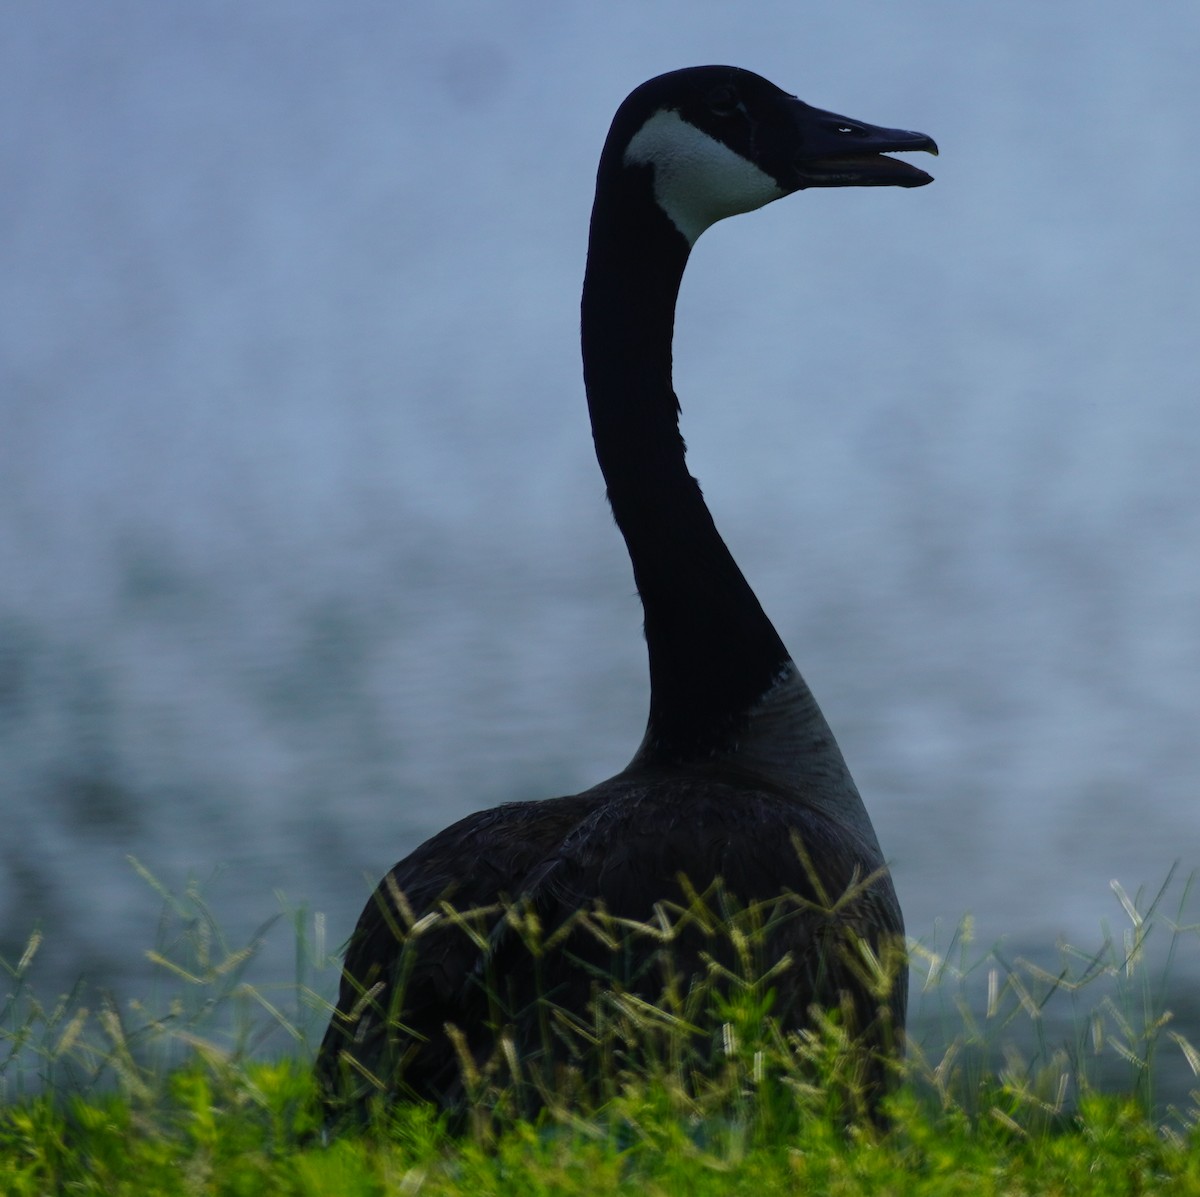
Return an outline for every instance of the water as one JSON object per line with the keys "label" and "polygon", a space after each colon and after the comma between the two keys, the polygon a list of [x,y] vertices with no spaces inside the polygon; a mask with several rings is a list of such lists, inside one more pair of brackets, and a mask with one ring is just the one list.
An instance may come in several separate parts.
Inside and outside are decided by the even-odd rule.
{"label": "water", "polygon": [[[576,791],[621,768],[640,739],[647,695],[637,602],[591,452],[577,361],[577,305],[595,160],[615,104],[641,79],[685,63],[727,60],[756,69],[822,107],[933,133],[943,148],[932,188],[803,194],[707,233],[689,267],[678,321],[677,378],[692,461],[728,541],[825,708],[866,797],[916,937],[973,912],[982,942],[1006,935],[1013,953],[1099,938],[1100,919],[1125,920],[1107,882],[1136,886],[1200,867],[1200,643],[1199,346],[1200,177],[1191,155],[1200,10],[1181,0],[1142,9],[1078,0],[981,10],[944,2],[759,5],[753,11],[668,2],[619,7],[442,4],[428,11],[323,4],[87,5],[13,7],[0,53],[2,266],[0,283],[0,954],[13,959],[36,924],[46,932],[35,982],[56,993],[83,973],[128,995],[144,984],[159,904],[126,862],[131,853],[172,887],[198,875],[235,940],[287,901],[325,911],[334,940],[348,932],[372,882],[396,859],[449,820],[496,801]],[[287,975],[285,943],[260,962],[261,976]]]}

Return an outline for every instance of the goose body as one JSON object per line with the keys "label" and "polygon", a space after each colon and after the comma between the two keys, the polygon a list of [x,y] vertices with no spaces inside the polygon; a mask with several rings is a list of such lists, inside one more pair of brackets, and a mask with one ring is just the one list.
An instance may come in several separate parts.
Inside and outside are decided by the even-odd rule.
{"label": "goose body", "polygon": [[[907,974],[900,964],[881,999],[829,943],[833,922],[881,958],[903,940],[902,914],[872,824],[829,726],[795,665],[716,529],[697,484],[687,471],[670,372],[676,296],[692,244],[709,224],[811,186],[923,186],[931,177],[887,152],[937,149],[925,134],[880,128],[812,108],[749,71],[701,66],[660,76],[638,87],[619,108],[600,159],[582,301],[582,360],[595,446],[615,520],[626,541],[644,610],[651,685],[649,717],[643,740],[626,769],[581,795],[509,804],[470,815],[434,836],[393,867],[368,902],[348,945],[338,1005],[318,1056],[317,1073],[331,1110],[355,1109],[376,1093],[452,1104],[462,1100],[461,1052],[483,1059],[496,1046],[495,994],[487,995],[481,977],[499,977],[504,988],[503,1021],[519,1051],[534,1044],[540,997],[583,1018],[599,977],[655,1000],[662,975],[649,965],[656,949],[635,943],[615,952],[579,932],[535,964],[502,910],[532,911],[546,935],[567,926],[578,911],[598,906],[615,918],[646,922],[657,907],[718,884],[743,904],[795,896],[798,913],[769,933],[768,954],[791,963],[778,974],[775,1012],[787,1025],[803,1026],[813,1005],[849,1007],[858,1033],[881,1051],[895,1050],[903,1031]],[[485,910],[474,937],[452,927],[445,903],[457,910]],[[683,938],[676,945],[677,965],[699,972],[704,948]]]}

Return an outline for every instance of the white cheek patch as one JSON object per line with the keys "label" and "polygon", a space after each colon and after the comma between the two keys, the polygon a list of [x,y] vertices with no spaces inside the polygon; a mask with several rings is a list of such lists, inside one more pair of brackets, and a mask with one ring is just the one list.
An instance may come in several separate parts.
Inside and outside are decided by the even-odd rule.
{"label": "white cheek patch", "polygon": [[660,110],[651,117],[631,139],[624,153],[624,164],[652,165],[654,172],[655,200],[691,245],[712,223],[729,216],[751,211],[786,194],[771,176],[721,142],[684,120],[675,110]]}

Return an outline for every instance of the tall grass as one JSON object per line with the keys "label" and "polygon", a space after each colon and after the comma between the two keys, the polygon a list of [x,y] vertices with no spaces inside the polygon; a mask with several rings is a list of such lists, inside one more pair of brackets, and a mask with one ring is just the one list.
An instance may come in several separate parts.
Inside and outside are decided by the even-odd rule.
{"label": "tall grass", "polygon": [[[402,894],[394,895],[382,912],[390,926],[396,961],[390,978],[365,977],[351,1008],[336,1014],[330,1042],[342,1037],[341,1070],[331,1054],[321,1060],[332,1107],[358,1113],[374,1099],[390,1105],[397,1097],[396,1074],[468,1112],[480,1134],[489,1121],[608,1106],[632,1087],[655,1085],[677,1096],[681,1114],[743,1107],[746,1093],[761,1116],[766,1093],[779,1083],[795,1091],[785,1104],[795,1104],[801,1092],[844,1105],[847,1120],[870,1116],[896,1067],[895,989],[906,977],[907,954],[896,942],[867,940],[858,906],[875,878],[863,878],[834,900],[790,894],[743,904],[718,880],[702,891],[682,881],[677,899],[659,901],[647,922],[617,915],[597,903],[549,926],[523,902],[458,911],[445,902],[430,912],[413,912]],[[456,960],[466,973],[465,999],[453,1015],[440,1006],[432,1017],[426,957],[437,963]],[[844,993],[844,1001],[801,1032],[791,1033],[816,993]]]}
{"label": "tall grass", "polygon": [[[1100,945],[1086,949],[1062,941],[1038,960],[1009,956],[1001,944],[980,953],[975,947],[971,919],[961,921],[944,950],[921,942],[909,945],[919,998],[916,1021],[925,1034],[910,1039],[908,1069],[912,1081],[936,1094],[943,1106],[1004,1119],[1019,1111],[1036,1122],[1060,1117],[1090,1093],[1126,1094],[1147,1116],[1177,1127],[1192,1127],[1200,1116],[1200,1096],[1193,1087],[1200,1072],[1200,1058],[1193,1043],[1200,1006],[1186,997],[1200,979],[1200,924],[1185,921],[1197,880],[1195,873],[1178,885],[1174,866],[1158,889],[1130,894],[1115,880],[1109,884],[1126,921],[1124,926],[1103,925]],[[1180,1029],[1171,997],[1184,1003],[1190,1037]],[[1006,1101],[983,1110],[979,1093],[1003,1092]]]}
{"label": "tall grass", "polygon": [[[1064,1135],[1098,1167],[1138,1146],[1138,1167],[1184,1175],[1200,1142],[1200,1054],[1167,1007],[1174,974],[1200,975],[1200,927],[1183,922],[1195,878],[1131,895],[1113,883],[1121,920],[1091,951],[1060,943],[1054,961],[1008,958],[1002,947],[978,950],[966,919],[944,944],[912,943],[909,958],[916,980],[908,1053],[887,1106],[893,1129],[886,1135],[865,1116],[863,1064],[837,1011],[817,1016],[805,1031],[785,1031],[771,1016],[773,968],[754,943],[757,914],[702,908],[737,951],[711,989],[678,983],[657,1006],[620,991],[601,993],[585,1020],[550,1006],[548,1032],[587,1040],[601,1080],[589,1087],[569,1067],[532,1074],[513,1043],[499,1036],[491,1057],[461,1053],[468,1120],[458,1129],[429,1109],[382,1105],[367,1137],[320,1148],[321,1114],[309,1072],[315,1042],[330,1015],[338,961],[326,949],[322,919],[296,910],[266,921],[244,944],[226,943],[198,886],[173,895],[137,865],[164,905],[159,936],[148,954],[164,981],[161,994],[122,1004],[108,995],[86,1004],[79,991],[46,1002],[29,984],[41,939],[35,932],[18,960],[0,965],[0,1174],[31,1177],[28,1192],[53,1191],[47,1178],[108,1177],[109,1191],[169,1192],[179,1163],[240,1180],[226,1191],[279,1192],[503,1192],[497,1177],[518,1158],[544,1168],[532,1192],[615,1192],[641,1169],[666,1193],[678,1186],[705,1193],[703,1177],[768,1166],[816,1188],[831,1181],[821,1169],[920,1166],[951,1178],[966,1161],[938,1163],[940,1144],[958,1144],[951,1152],[1026,1150],[1011,1166],[1044,1167]],[[267,936],[283,934],[294,940],[296,968],[290,981],[266,986],[251,981],[251,965]],[[126,1177],[121,1167],[131,1143],[145,1155],[143,1174]],[[532,1119],[518,1092],[523,1083],[537,1086],[539,1114]]]}
{"label": "tall grass", "polygon": [[[273,1053],[311,1054],[313,1041],[328,1018],[329,1004],[318,990],[328,991],[337,965],[324,946],[324,918],[299,909],[271,915],[242,943],[229,943],[197,882],[192,881],[181,895],[171,891],[132,857],[131,866],[162,904],[155,943],[144,952],[158,976],[149,993],[123,1002],[110,992],[92,992],[82,977],[69,993],[47,998],[31,983],[44,935],[35,929],[15,963],[0,958],[0,1105],[47,1092],[85,1096],[112,1090],[139,1101],[153,1099],[171,1070],[192,1059],[236,1069],[257,1056],[270,1044]],[[268,937],[289,928],[293,937],[295,966],[291,981],[253,984],[246,977]]]}

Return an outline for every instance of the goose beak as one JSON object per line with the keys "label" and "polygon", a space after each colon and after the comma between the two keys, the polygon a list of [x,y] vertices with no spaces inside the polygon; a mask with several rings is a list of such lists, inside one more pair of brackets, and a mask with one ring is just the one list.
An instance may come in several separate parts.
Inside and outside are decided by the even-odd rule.
{"label": "goose beak", "polygon": [[814,108],[797,100],[796,118],[801,141],[793,162],[796,190],[811,187],[883,186],[919,187],[934,181],[931,175],[905,161],[886,156],[894,152],[927,152],[936,156],[939,150],[933,139],[921,132],[885,128]]}

